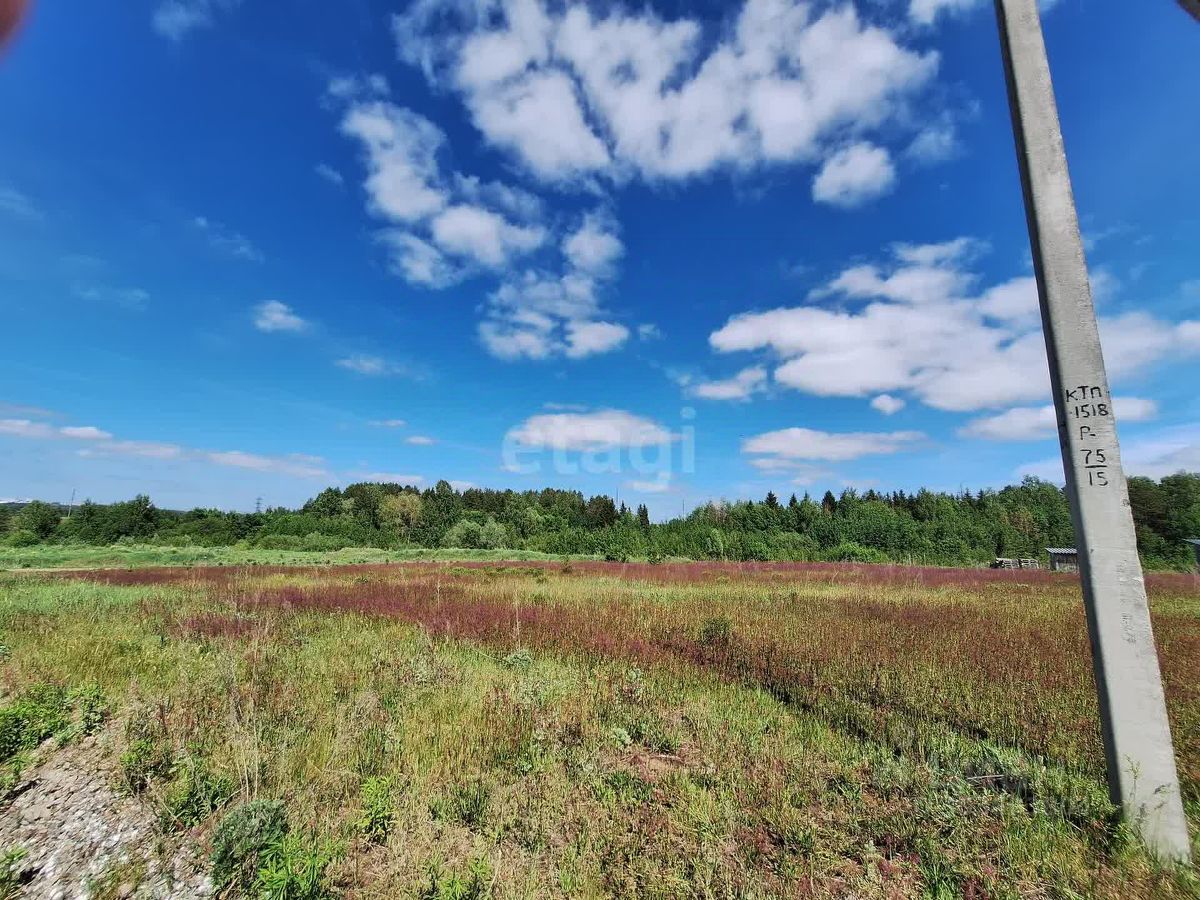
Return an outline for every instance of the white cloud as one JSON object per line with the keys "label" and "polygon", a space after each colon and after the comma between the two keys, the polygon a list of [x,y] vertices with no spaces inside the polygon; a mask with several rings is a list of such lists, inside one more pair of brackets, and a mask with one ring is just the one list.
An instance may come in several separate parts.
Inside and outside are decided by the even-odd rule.
{"label": "white cloud", "polygon": [[41,221],[44,217],[41,211],[28,196],[12,187],[0,186],[0,211],[17,218],[33,221]]}
{"label": "white cloud", "polygon": [[353,355],[336,360],[334,364],[341,368],[366,376],[377,377],[402,374],[406,372],[405,368],[382,357],[368,354],[351,354]]}
{"label": "white cloud", "polygon": [[941,13],[958,14],[973,9],[982,4],[983,0],[911,0],[909,10],[909,16],[916,23],[927,26],[932,24]]}
{"label": "white cloud", "polygon": [[373,420],[368,423],[375,427],[394,428],[401,428],[407,426],[407,421],[400,419],[387,419],[385,420]]}
{"label": "white cloud", "polygon": [[565,274],[557,275],[544,272],[529,271],[508,280],[489,296],[488,317],[479,327],[480,338],[489,352],[502,359],[511,360],[520,358],[539,359],[560,355],[575,359],[616,349],[627,341],[630,333],[626,326],[598,319],[603,312],[596,299],[597,283],[593,275],[568,268]]}
{"label": "white cloud", "polygon": [[576,359],[591,355],[607,352],[621,346],[629,338],[629,330],[621,324],[598,321],[573,321],[566,324],[566,345],[565,356]]}
{"label": "white cloud", "polygon": [[71,426],[55,427],[43,422],[39,422],[24,418],[0,419],[0,434],[29,439],[64,439],[94,441],[110,441],[113,435],[94,426]]}
{"label": "white cloud", "polygon": [[609,409],[588,413],[563,413],[534,415],[509,431],[505,438],[523,446],[562,450],[596,450],[620,447],[638,447],[667,444],[675,439],[668,429],[656,422],[625,411]]}
{"label": "white cloud", "polygon": [[[909,16],[912,21],[921,26],[930,26],[944,13],[948,15],[961,15],[979,8],[985,5],[985,0],[910,0],[909,11]],[[1044,14],[1057,5],[1058,0],[1039,0],[1040,11]]]}
{"label": "white cloud", "polygon": [[445,140],[444,134],[436,125],[418,114],[385,101],[368,101],[351,105],[341,124],[343,134],[358,139],[364,148],[368,173],[364,185],[373,209],[382,217],[394,221],[408,223],[420,221],[440,211],[447,203],[446,190],[439,185],[439,171],[436,157]]}
{"label": "white cloud", "polygon": [[418,0],[393,21],[399,54],[434,81],[461,93],[476,125],[489,142],[508,151],[537,177],[552,183],[601,176],[621,180],[635,173],[649,180],[688,178],[720,168],[750,169],[766,163],[818,160],[836,134],[857,134],[903,118],[904,105],[935,73],[939,57],[904,49],[893,34],[862,22],[851,4],[819,12],[798,0],[748,0],[720,35],[693,18],[665,21],[650,11],[635,13],[609,6],[602,14],[583,4],[549,7],[540,0]]}
{"label": "white cloud", "polygon": [[358,140],[363,146],[367,167],[366,189],[372,213],[392,224],[377,235],[380,242],[388,248],[392,270],[408,282],[430,288],[445,288],[486,270],[502,273],[503,282],[490,294],[478,332],[484,347],[501,359],[579,358],[616,349],[626,342],[630,332],[625,325],[604,320],[596,296],[599,282],[613,276],[623,249],[612,219],[598,211],[586,214],[576,228],[561,239],[562,269],[557,273],[542,270],[512,271],[514,262],[546,245],[552,236],[537,220],[544,213],[539,199],[520,189],[455,172],[443,173],[437,160],[446,136],[424,117],[379,98],[387,85],[371,86],[359,79],[339,79],[330,85],[329,94],[348,103],[341,125],[343,133]]}
{"label": "white cloud", "polygon": [[906,403],[902,398],[898,398],[888,394],[880,394],[872,399],[870,405],[873,408],[884,415],[890,416],[901,410],[905,407]]}
{"label": "white cloud", "polygon": [[765,389],[768,377],[766,369],[761,366],[754,366],[742,370],[729,379],[705,382],[692,385],[688,388],[688,393],[704,399],[717,400],[747,400],[754,394]]}
{"label": "white cloud", "polygon": [[530,252],[542,244],[546,236],[544,230],[539,227],[518,226],[509,222],[499,215],[479,207],[464,205],[455,205],[444,210],[432,220],[431,229],[433,240],[442,251],[493,268],[503,268],[512,257]]}
{"label": "white cloud", "polygon": [[32,439],[52,438],[56,436],[56,429],[44,423],[32,421],[28,419],[0,419],[0,434]]}
{"label": "white cloud", "polygon": [[204,216],[198,216],[193,219],[194,226],[204,234],[213,248],[225,254],[250,262],[262,262],[265,258],[262,252],[246,236]]}
{"label": "white cloud", "polygon": [[410,283],[432,288],[445,288],[461,280],[469,273],[465,267],[455,265],[436,247],[416,235],[395,229],[382,231],[378,236],[379,240],[391,249],[391,270]]}
{"label": "white cloud", "polygon": [[329,165],[324,163],[319,163],[313,168],[317,175],[328,182],[336,186],[340,187],[344,185],[344,177],[340,172]]}
{"label": "white cloud", "polygon": [[71,289],[73,294],[81,299],[91,302],[108,303],[131,310],[143,310],[149,303],[150,295],[146,290],[134,287],[124,288],[93,284],[85,284],[78,282],[73,284]]}
{"label": "white cloud", "polygon": [[661,331],[657,325],[652,323],[642,323],[637,326],[637,335],[640,340],[645,341],[661,339],[663,335]]}
{"label": "white cloud", "polygon": [[915,431],[902,431],[886,433],[866,432],[834,433],[799,427],[793,427],[763,434],[742,440],[742,453],[758,455],[778,465],[795,460],[814,460],[841,461],[855,459],[869,455],[893,454],[910,448],[915,443],[925,439],[925,434]]}
{"label": "white cloud", "polygon": [[665,476],[655,480],[633,480],[626,482],[626,486],[635,492],[655,494],[669,492],[671,489],[671,482],[669,476]]}
{"label": "white cloud", "polygon": [[404,442],[407,444],[417,446],[432,446],[438,442],[432,437],[421,435],[414,435],[409,437],[405,438]]}
{"label": "white cloud", "polygon": [[175,444],[161,442],[126,440],[122,440],[104,444],[100,452],[145,458],[160,459],[173,459],[181,457],[185,452],[183,448]]}
{"label": "white cloud", "polygon": [[887,149],[865,142],[859,142],[840,150],[828,158],[813,181],[812,192],[815,201],[848,209],[857,207],[888,192],[894,185],[896,174]]}
{"label": "white cloud", "polygon": [[[970,421],[958,431],[959,436],[1001,441],[1025,441],[1041,439],[1052,436],[1057,431],[1057,421],[1053,404],[1039,407],[1020,407],[1011,409],[997,415],[977,418]],[[1157,416],[1157,404],[1151,399],[1118,396],[1114,398],[1115,416],[1118,422],[1137,422],[1151,420]]]}
{"label": "white cloud", "polygon": [[66,426],[59,429],[59,433],[64,437],[73,439],[88,440],[108,440],[112,438],[112,434],[95,427],[96,426]]}
{"label": "white cloud", "polygon": [[258,305],[254,309],[254,324],[258,330],[269,333],[278,332],[288,332],[295,333],[304,331],[309,328],[309,323],[295,313],[288,305],[276,300],[271,300]]}
{"label": "white cloud", "polygon": [[234,450],[235,451],[211,451],[203,454],[207,460],[217,465],[249,469],[256,471],[308,478],[328,477],[329,473],[320,465],[322,461],[318,458],[298,454],[284,457],[266,456]]}
{"label": "white cloud", "polygon": [[[1124,443],[1122,447],[1122,465],[1127,475],[1148,477],[1156,480],[1179,472],[1200,473],[1200,428],[1194,425],[1184,425],[1163,429]],[[1017,471],[1017,476],[1033,475],[1060,484],[1064,482],[1062,459],[1059,455],[1035,461],[1020,467]]]}
{"label": "white cloud", "polygon": [[922,164],[931,164],[951,159],[958,155],[961,149],[956,130],[951,122],[945,121],[926,126],[915,136],[905,151],[905,155],[910,159]]}
{"label": "white cloud", "polygon": [[593,213],[585,217],[580,227],[566,238],[563,243],[563,253],[567,260],[578,270],[599,277],[609,274],[624,252],[623,244],[616,235],[614,223],[605,221],[599,214]]}
{"label": "white cloud", "polygon": [[[720,353],[768,349],[780,361],[774,371],[775,383],[817,396],[860,396],[907,391],[929,406],[953,412],[1008,407],[1049,397],[1048,370],[1032,278],[1018,278],[978,292],[978,277],[966,267],[980,246],[962,239],[935,245],[892,247],[890,262],[849,267],[821,289],[811,292],[808,305],[737,315],[710,336],[710,345]],[[1116,381],[1161,360],[1200,351],[1200,321],[1168,323],[1141,311],[1099,320],[1109,376]],[[844,302],[835,308],[826,302],[831,296]]]}
{"label": "white cloud", "polygon": [[166,0],[155,9],[152,18],[152,24],[155,31],[167,39],[178,42],[195,30],[211,26],[214,3],[210,0]]}

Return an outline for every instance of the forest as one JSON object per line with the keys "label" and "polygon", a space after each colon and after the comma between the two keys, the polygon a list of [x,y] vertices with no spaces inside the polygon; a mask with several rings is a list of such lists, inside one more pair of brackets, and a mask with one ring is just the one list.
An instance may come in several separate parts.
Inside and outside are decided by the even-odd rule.
{"label": "forest", "polygon": [[[444,480],[429,488],[387,483],[360,483],[326,488],[298,509],[269,508],[247,513],[198,508],[188,511],[160,510],[145,494],[116,504],[83,503],[72,508],[40,501],[0,506],[0,543],[18,548],[43,543],[113,544],[128,543],[210,547],[233,546],[285,550],[330,551],[348,547],[506,549],[651,562],[663,559],[893,562],[928,565],[982,565],[998,557],[1045,557],[1046,546],[1075,546],[1065,491],[1052,483],[1028,476],[1021,484],[993,490],[952,494],[922,489],[914,493],[846,490],[816,498],[807,495],[706,503],[679,518],[653,523],[644,504],[632,509],[610,497],[552,488],[523,492],[474,488],[458,491]],[[1159,480],[1131,477],[1129,488],[1140,553],[1147,568],[1189,570],[1195,561],[1188,539],[1200,536],[1200,475],[1180,473]]]}

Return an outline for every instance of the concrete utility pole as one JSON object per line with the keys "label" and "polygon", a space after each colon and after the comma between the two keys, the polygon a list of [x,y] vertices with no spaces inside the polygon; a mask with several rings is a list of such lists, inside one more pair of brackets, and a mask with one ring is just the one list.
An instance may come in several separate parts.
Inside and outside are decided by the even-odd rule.
{"label": "concrete utility pole", "polygon": [[1134,529],[1080,233],[1036,0],[995,0],[1001,41],[1068,493],[1075,531],[1105,748],[1110,796],[1153,853],[1165,861],[1188,862],[1190,850],[1161,678]]}

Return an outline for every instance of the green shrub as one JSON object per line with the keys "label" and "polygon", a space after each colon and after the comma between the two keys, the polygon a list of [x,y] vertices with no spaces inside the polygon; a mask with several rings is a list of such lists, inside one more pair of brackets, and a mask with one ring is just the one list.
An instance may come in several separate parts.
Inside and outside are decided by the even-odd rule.
{"label": "green shrub", "polygon": [[253,889],[258,900],[324,900],[333,896],[327,873],[328,868],[339,854],[333,846],[289,835],[271,844],[262,851]]}
{"label": "green shrub", "polygon": [[31,531],[26,529],[19,529],[8,534],[3,541],[4,545],[15,548],[24,548],[34,546],[40,542],[38,535]]}
{"label": "green shrub", "polygon": [[108,718],[110,713],[110,709],[99,686],[93,682],[71,692],[70,699],[78,706],[79,716],[78,727],[79,733],[85,736],[96,733]]}
{"label": "green shrub", "polygon": [[20,751],[33,749],[44,740],[65,730],[70,723],[70,705],[66,691],[57,685],[42,684],[32,686],[18,696],[12,704],[0,710],[0,761],[5,761]]}
{"label": "green shrub", "polygon": [[465,872],[446,872],[436,863],[429,866],[429,883],[417,894],[418,900],[488,900],[492,895],[493,874],[486,860],[477,857],[469,863]]}
{"label": "green shrub", "polygon": [[233,889],[248,893],[255,889],[260,867],[268,850],[283,841],[289,831],[284,804],[280,801],[254,800],[233,808],[222,820],[214,832],[212,843],[212,879],[218,890]]}
{"label": "green shrub", "polygon": [[379,844],[385,843],[392,829],[395,818],[395,809],[393,796],[394,784],[392,778],[375,777],[364,780],[361,790],[362,813],[359,823],[359,830],[368,841]]}
{"label": "green shrub", "polygon": [[119,760],[123,779],[128,790],[135,795],[144,791],[154,779],[167,778],[171,771],[174,757],[173,750],[168,742],[161,722],[148,710],[134,711],[127,722],[125,730],[126,747]]}
{"label": "green shrub", "polygon": [[236,786],[230,778],[211,772],[203,759],[190,755],[185,755],[176,761],[171,770],[172,780],[165,794],[163,820],[164,827],[190,828],[205,820],[208,816],[226,804],[236,794]]}

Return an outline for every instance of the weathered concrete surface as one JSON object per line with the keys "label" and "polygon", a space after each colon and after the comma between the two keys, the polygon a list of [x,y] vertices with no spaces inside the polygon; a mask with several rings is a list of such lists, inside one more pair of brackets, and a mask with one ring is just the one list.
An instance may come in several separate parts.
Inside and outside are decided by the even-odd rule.
{"label": "weathered concrete surface", "polygon": [[1102,720],[1111,796],[1150,848],[1163,859],[1187,861],[1189,846],[1161,680],[1131,512],[1080,233],[1036,0],[996,0],[1016,140],[1068,491],[1074,522]]}
{"label": "weathered concrete surface", "polygon": [[115,787],[114,773],[109,770],[96,739],[86,739],[82,744],[48,752],[45,761],[27,773],[10,805],[0,810],[0,852],[19,846],[28,853],[19,867],[27,881],[19,895],[30,900],[64,900],[90,897],[102,888],[110,895],[151,900],[189,900],[209,897],[213,891],[197,850],[186,841],[177,846],[165,841],[152,810],[145,803],[125,795]]}

